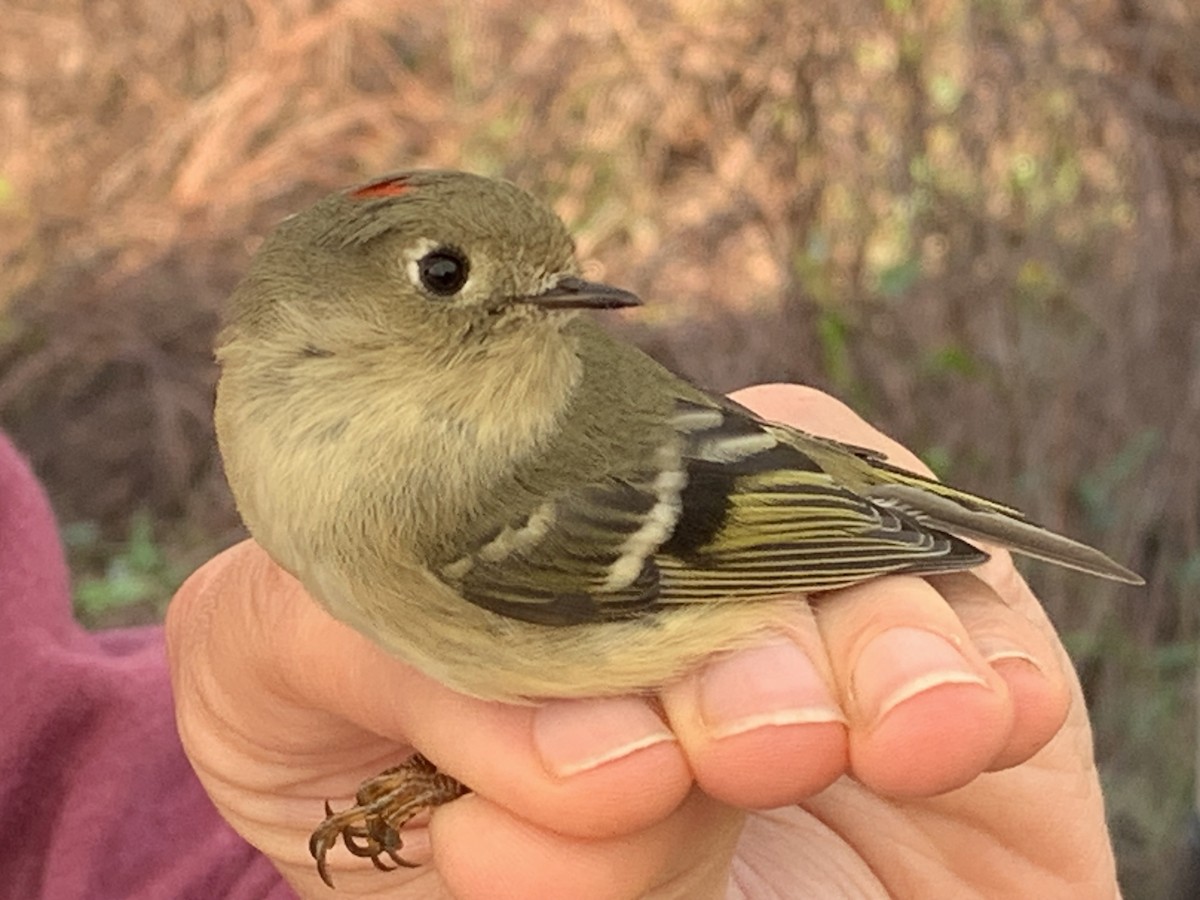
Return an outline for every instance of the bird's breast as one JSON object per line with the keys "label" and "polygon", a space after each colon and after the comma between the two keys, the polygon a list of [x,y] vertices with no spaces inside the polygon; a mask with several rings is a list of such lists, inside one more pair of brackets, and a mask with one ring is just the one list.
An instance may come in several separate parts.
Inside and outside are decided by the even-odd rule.
{"label": "bird's breast", "polygon": [[[401,346],[354,356],[298,359],[286,373],[280,366],[226,367],[221,394],[265,400],[218,405],[223,455],[236,461],[229,472],[241,510],[254,535],[280,560],[341,557],[349,546],[384,565],[392,558],[424,562],[445,556],[484,508],[495,515],[495,488],[554,436],[583,368],[572,343],[556,332],[531,345],[519,338],[500,341],[482,351],[439,360],[407,355]],[[334,564],[359,565],[361,560],[333,559]]]}

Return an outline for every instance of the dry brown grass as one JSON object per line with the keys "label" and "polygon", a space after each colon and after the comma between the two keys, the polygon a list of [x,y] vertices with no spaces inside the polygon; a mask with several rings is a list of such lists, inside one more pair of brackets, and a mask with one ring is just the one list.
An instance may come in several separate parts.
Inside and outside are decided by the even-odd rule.
{"label": "dry brown grass", "polygon": [[[1200,56],[1200,16],[1186,0],[1168,2],[771,0],[450,3],[440,8],[408,1],[24,2],[5,8],[0,41],[0,419],[34,458],[65,520],[94,520],[119,536],[135,509],[150,508],[168,536],[207,548],[226,539],[235,521],[213,452],[209,409],[214,373],[209,352],[219,304],[271,222],[328,189],[394,167],[441,164],[508,176],[551,199],[572,225],[592,272],[641,291],[654,305],[627,328],[663,357],[715,388],[786,377],[839,392],[963,484],[1018,502],[1036,518],[1094,541],[1145,572],[1150,586],[1134,600],[1113,588],[1038,571],[1038,583],[1076,645],[1099,710],[1137,670],[1170,682],[1172,670],[1143,662],[1168,648],[1194,647],[1200,568]],[[1121,765],[1142,751],[1122,739],[1121,700],[1101,747]],[[1156,721],[1160,740],[1186,736],[1177,699]]]}

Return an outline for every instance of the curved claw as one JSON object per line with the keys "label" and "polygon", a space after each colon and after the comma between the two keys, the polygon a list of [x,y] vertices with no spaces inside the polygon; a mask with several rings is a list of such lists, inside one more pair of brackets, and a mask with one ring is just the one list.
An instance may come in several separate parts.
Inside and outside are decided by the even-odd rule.
{"label": "curved claw", "polygon": [[[374,842],[362,829],[346,827],[341,833],[343,843],[352,855],[362,858],[375,856],[378,852],[374,847]],[[357,843],[356,839],[362,839],[361,843]]]}
{"label": "curved claw", "polygon": [[370,857],[372,864],[377,870],[385,872],[394,871],[399,867],[395,865],[389,865],[382,860],[379,851]]}
{"label": "curved claw", "polygon": [[[316,861],[318,873],[326,884],[333,887],[326,860],[328,852],[340,839],[352,856],[370,859],[375,868],[382,871],[393,871],[399,867],[414,868],[420,865],[406,860],[400,855],[403,845],[399,830],[417,814],[448,802],[468,792],[465,786],[440,772],[424,757],[417,755],[406,762],[362,783],[356,794],[356,805],[335,813],[327,800],[324,804],[325,819],[310,836],[309,851]],[[384,856],[395,865],[388,865]]]}
{"label": "curved claw", "polygon": [[336,841],[336,834],[331,840],[321,833],[319,829],[310,838],[309,846],[310,854],[315,858],[318,873],[323,882],[331,888],[335,887],[328,871],[326,857],[327,851]]}

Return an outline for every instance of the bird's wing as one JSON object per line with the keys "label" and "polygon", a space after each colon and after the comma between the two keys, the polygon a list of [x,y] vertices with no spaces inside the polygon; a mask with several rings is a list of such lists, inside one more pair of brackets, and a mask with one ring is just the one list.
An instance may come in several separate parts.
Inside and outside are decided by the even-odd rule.
{"label": "bird's wing", "polygon": [[961,490],[889,463],[885,454],[875,450],[812,435],[789,426],[767,422],[726,398],[716,398],[724,408],[733,407],[759,422],[761,426],[818,463],[834,480],[880,507],[896,510],[928,528],[966,538],[994,543],[1018,553],[1112,580],[1135,585],[1145,583],[1139,575],[1092,547],[1049,530],[1027,520],[1021,511],[993,500]]}
{"label": "bird's wing", "polygon": [[802,432],[781,428],[723,404],[718,409],[699,405],[685,406],[677,417],[678,427],[689,436],[684,455],[687,482],[677,526],[658,554],[665,598],[676,603],[835,589],[887,573],[933,573],[972,567],[988,559],[986,553],[938,529],[926,527],[905,512],[875,503],[852,488],[858,479],[846,478],[822,456],[836,455],[844,464],[859,449],[818,440],[797,441]]}
{"label": "bird's wing", "polygon": [[975,566],[987,558],[983,552],[937,529],[926,527],[902,510],[874,502],[839,484],[798,442],[786,440],[779,430],[732,405],[679,401],[666,439],[644,466],[550,495],[535,510],[489,536],[468,554],[442,568],[441,575],[473,603],[506,616],[544,624],[563,625],[631,617],[670,604],[749,598],[836,588],[887,573],[945,571]]}

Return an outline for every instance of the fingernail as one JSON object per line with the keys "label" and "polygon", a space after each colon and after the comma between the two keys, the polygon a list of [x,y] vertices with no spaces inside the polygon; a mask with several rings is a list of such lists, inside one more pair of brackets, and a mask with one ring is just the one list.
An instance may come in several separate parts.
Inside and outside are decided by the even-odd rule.
{"label": "fingernail", "polygon": [[768,726],[845,721],[825,682],[805,652],[791,641],[780,641],[740,651],[710,663],[700,676],[699,695],[700,715],[711,736],[720,739]]}
{"label": "fingernail", "polygon": [[644,700],[634,697],[551,701],[536,709],[533,719],[533,733],[534,745],[547,771],[556,778],[564,778],[593,769],[659,743],[676,740],[674,735]]}
{"label": "fingernail", "polygon": [[934,688],[950,684],[973,684],[987,688],[987,681],[978,674],[956,646],[947,639],[930,631],[909,627],[900,627],[885,631],[870,641],[862,651],[855,665],[852,684],[856,701],[864,715],[872,721],[877,720],[905,701]]}
{"label": "fingernail", "polygon": [[1040,662],[1026,651],[1017,647],[1007,640],[1001,637],[985,635],[973,635],[973,643],[988,664],[1009,660],[1021,660],[1031,665],[1039,671],[1045,672]]}

